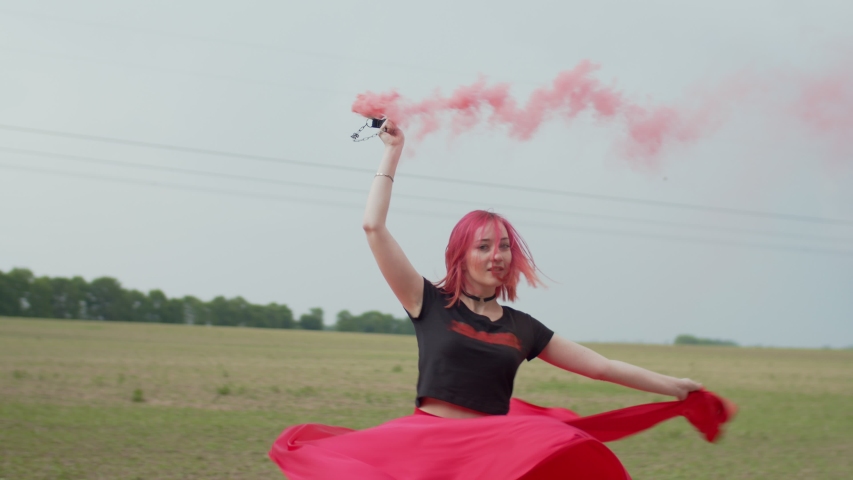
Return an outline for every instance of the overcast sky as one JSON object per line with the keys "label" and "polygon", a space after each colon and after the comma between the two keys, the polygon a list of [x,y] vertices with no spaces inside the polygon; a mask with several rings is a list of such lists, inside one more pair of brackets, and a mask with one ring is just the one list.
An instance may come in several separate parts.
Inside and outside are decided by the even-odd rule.
{"label": "overcast sky", "polygon": [[[23,266],[42,276],[117,277],[126,288],[163,290],[170,296],[242,296],[255,303],[284,302],[298,314],[318,305],[327,311],[327,325],[339,310],[403,312],[378,272],[360,227],[363,204],[383,147],[377,139],[354,145],[348,136],[364,122],[349,108],[358,92],[394,89],[413,99],[476,81],[479,75],[512,85],[519,100],[586,58],[602,66],[597,77],[637,100],[672,105],[744,71],[769,83],[841,72],[845,88],[853,89],[850,75],[853,5],[848,1],[610,1],[454,2],[0,1],[0,271]],[[389,227],[418,270],[433,281],[444,276],[443,253],[452,226],[468,210],[488,207],[509,217],[526,239],[550,287],[534,290],[523,286],[517,305],[567,338],[583,341],[668,342],[683,333],[762,345],[812,347],[853,345],[853,158],[843,139],[853,137],[850,128],[821,136],[778,113],[788,108],[767,99],[729,105],[724,119],[698,141],[664,149],[656,169],[640,169],[614,151],[620,128],[581,115],[575,122],[550,121],[528,142],[513,140],[505,129],[479,128],[453,139],[444,132],[409,146],[396,178]],[[672,203],[801,216],[800,220],[726,213],[705,208],[674,208]],[[485,188],[406,177],[424,175],[525,187]],[[631,199],[627,201],[541,193],[535,188]],[[147,169],[143,166],[214,172],[230,177]],[[50,132],[129,140],[142,143],[110,143],[102,139],[55,135]],[[293,160],[304,164],[265,161],[258,157]],[[318,168],[317,163],[365,170]],[[170,150],[145,144],[189,147]],[[204,154],[199,149],[240,155]]]}

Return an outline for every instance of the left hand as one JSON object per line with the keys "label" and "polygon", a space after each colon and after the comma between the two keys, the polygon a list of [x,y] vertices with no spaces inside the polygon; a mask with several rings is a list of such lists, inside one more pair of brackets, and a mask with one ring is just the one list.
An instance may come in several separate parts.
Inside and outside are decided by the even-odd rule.
{"label": "left hand", "polygon": [[385,121],[385,122],[379,134],[380,138],[387,147],[402,147],[405,141],[405,137],[401,129],[389,119]]}
{"label": "left hand", "polygon": [[695,391],[700,390],[703,388],[702,384],[694,381],[688,378],[684,378],[680,379],[675,379],[675,390],[674,394],[678,399],[682,401],[686,399],[689,393]]}

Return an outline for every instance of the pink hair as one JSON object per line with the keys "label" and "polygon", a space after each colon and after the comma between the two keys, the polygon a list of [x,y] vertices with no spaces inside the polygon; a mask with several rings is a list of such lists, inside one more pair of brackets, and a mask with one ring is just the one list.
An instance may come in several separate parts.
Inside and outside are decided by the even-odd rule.
{"label": "pink hair", "polygon": [[478,239],[474,238],[477,231],[487,226],[491,226],[494,230],[496,239],[493,246],[496,251],[499,247],[499,224],[503,225],[506,229],[512,256],[511,262],[503,279],[503,283],[497,289],[497,295],[503,300],[514,301],[517,297],[516,288],[522,273],[528,284],[534,287],[542,283],[536,274],[537,269],[527,245],[508,220],[498,214],[482,210],[475,210],[465,215],[452,230],[445,254],[445,259],[447,275],[436,284],[446,293],[452,295],[448,308],[457,302],[462,293],[464,278],[464,268],[469,250]]}

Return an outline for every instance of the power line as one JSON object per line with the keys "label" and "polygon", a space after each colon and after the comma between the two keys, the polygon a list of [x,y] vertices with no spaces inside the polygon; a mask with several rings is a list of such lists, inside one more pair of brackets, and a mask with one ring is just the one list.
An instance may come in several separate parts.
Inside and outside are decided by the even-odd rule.
{"label": "power line", "polygon": [[692,210],[741,216],[768,218],[782,220],[841,225],[853,225],[853,220],[833,219],[811,216],[759,211],[724,207],[710,206],[624,197],[598,194],[594,194],[514,185],[437,177],[422,175],[407,175],[415,178],[476,186],[509,189],[536,193],[557,195],[603,201],[641,205],[684,210]]}
{"label": "power line", "polygon": [[836,250],[816,249],[811,247],[789,246],[720,240],[710,240],[702,238],[664,235],[638,232],[633,232],[605,229],[565,226],[521,221],[517,224],[550,229],[617,236],[673,241],[681,243],[733,246],[769,250],[779,250],[806,253],[816,253],[840,255],[853,257],[853,250]]}
{"label": "power line", "polygon": [[125,68],[131,68],[154,71],[161,73],[175,74],[235,82],[239,82],[292,89],[314,91],[326,94],[331,93],[339,95],[345,95],[350,99],[355,98],[356,93],[347,91],[303,85],[296,85],[286,82],[254,79],[206,72],[196,72],[184,70],[119,61],[98,59],[64,54],[19,49],[0,45],[0,50],[21,54],[58,59],[92,63]]}
{"label": "power line", "polygon": [[4,147],[0,146],[0,150],[11,153],[51,158],[56,158],[89,163],[154,171],[210,177],[287,186],[291,186],[357,193],[366,195],[366,189],[359,189],[351,187],[343,187],[285,180],[266,178],[235,174],[215,172],[177,167],[152,165],[126,161],[113,160],[82,156],[39,151],[35,150]]}
{"label": "power line", "polygon": [[[0,151],[47,158],[56,158],[81,162],[119,167],[199,176],[277,185],[355,193],[364,195],[367,189],[362,189],[267,178],[166,166],[162,166],[73,155],[5,147],[0,146]],[[489,207],[573,217],[651,225],[676,228],[686,228],[728,233],[763,235],[775,237],[830,242],[853,242],[853,239],[826,237],[749,229],[634,218],[617,216],[564,211],[512,205],[490,203]],[[467,200],[396,193],[393,197],[454,204],[473,203]]]}
{"label": "power line", "polygon": [[418,65],[384,61],[366,57],[356,57],[336,53],[313,51],[275,45],[186,34],[153,28],[111,24],[72,19],[45,14],[25,12],[4,9],[0,9],[0,14],[12,15],[22,17],[37,18],[43,20],[116,30],[122,33],[126,33],[131,30],[145,34],[170,37],[199,42],[216,43],[244,48],[262,50],[280,53],[287,53],[339,60],[354,61],[360,63],[366,63],[394,68],[435,72],[435,73],[472,75],[473,71],[467,73]]}
{"label": "power line", "polygon": [[[143,186],[165,188],[247,198],[338,207],[362,209],[364,205],[316,199],[307,200],[303,198],[287,196],[245,192],[162,182],[158,181],[141,180],[64,171],[44,169],[14,165],[0,164],[0,168],[45,174]],[[749,248],[844,256],[853,256],[853,250],[835,250],[795,246],[712,240],[702,238],[675,236],[590,228],[527,222],[520,223],[535,227],[623,237],[630,237],[660,240],[682,243],[702,244],[743,247]],[[398,209],[392,211],[416,215],[446,218],[456,218],[449,215],[432,212]]]}
{"label": "power line", "polygon": [[[406,174],[408,178],[481,187],[507,189],[534,193],[555,195],[594,200],[675,209],[690,210],[732,215],[814,223],[842,225],[853,225],[853,220],[835,219],[804,215],[757,211],[743,209],[692,204],[588,193],[470,180],[448,178],[417,174]],[[284,158],[200,148],[180,146],[150,142],[27,127],[0,124],[0,129],[49,136],[132,146],[212,156],[250,160],[363,173],[373,173],[374,169],[369,169],[328,163],[303,161]]]}
{"label": "power line", "polygon": [[299,197],[237,191],[172,183],[150,180],[131,179],[94,174],[86,174],[82,173],[47,169],[5,164],[0,164],[0,168],[32,172],[53,175],[135,185],[156,187],[216,194],[228,195],[249,198],[282,201],[298,203],[308,203],[329,206],[351,208],[358,206],[352,203],[313,199],[309,201]]}
{"label": "power line", "polygon": [[370,169],[350,166],[295,160],[284,158],[241,153],[172,145],[91,135],[73,133],[0,124],[1,129],[50,136],[115,144],[149,148],[186,153],[198,154],[221,157],[295,165],[316,168],[321,168],[362,173],[374,173],[374,169]]}

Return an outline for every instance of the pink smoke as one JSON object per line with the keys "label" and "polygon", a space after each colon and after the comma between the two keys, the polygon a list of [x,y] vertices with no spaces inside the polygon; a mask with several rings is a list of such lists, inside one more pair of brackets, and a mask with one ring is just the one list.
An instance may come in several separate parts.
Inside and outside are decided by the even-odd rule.
{"label": "pink smoke", "polygon": [[794,113],[815,133],[829,140],[833,149],[836,153],[849,158],[853,153],[853,68],[848,67],[834,71],[813,79],[801,79],[801,88],[796,102],[793,107]]}
{"label": "pink smoke", "polygon": [[[595,118],[620,125],[626,134],[617,144],[622,155],[645,164],[654,164],[662,151],[669,145],[694,142],[714,132],[735,109],[746,107],[746,100],[764,95],[774,103],[789,103],[788,111],[811,128],[830,135],[840,142],[853,145],[853,69],[845,69],[820,78],[802,77],[790,85],[782,85],[789,80],[778,76],[764,78],[760,75],[743,73],[731,77],[714,87],[694,92],[678,105],[653,105],[637,103],[615,88],[604,84],[594,76],[600,66],[584,60],[572,69],[558,74],[551,84],[534,90],[523,107],[511,96],[510,85],[502,83],[490,85],[482,78],[473,84],[460,87],[447,97],[438,91],[419,102],[406,99],[395,91],[380,93],[367,92],[358,96],[352,107],[353,112],[368,117],[387,116],[402,126],[415,128],[414,137],[419,140],[440,129],[449,117],[452,134],[459,134],[482,124],[494,127],[506,127],[511,137],[524,141],[531,139],[543,123],[556,118],[572,119],[584,113],[591,113]],[[780,96],[780,91],[792,88],[796,93],[794,101],[789,93]]]}

